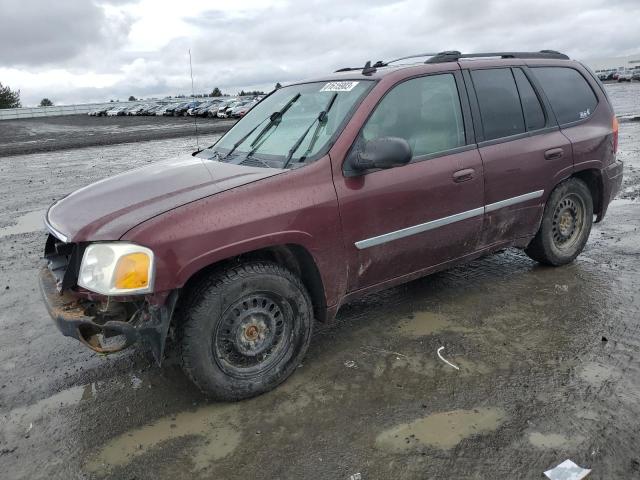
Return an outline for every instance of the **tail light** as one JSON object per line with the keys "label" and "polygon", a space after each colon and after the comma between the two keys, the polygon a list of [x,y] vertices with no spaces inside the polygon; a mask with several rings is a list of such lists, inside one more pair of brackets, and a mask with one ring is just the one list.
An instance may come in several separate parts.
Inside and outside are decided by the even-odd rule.
{"label": "tail light", "polygon": [[619,128],[619,123],[615,115],[614,114],[612,122],[613,136],[613,149],[614,153],[617,153],[618,146]]}

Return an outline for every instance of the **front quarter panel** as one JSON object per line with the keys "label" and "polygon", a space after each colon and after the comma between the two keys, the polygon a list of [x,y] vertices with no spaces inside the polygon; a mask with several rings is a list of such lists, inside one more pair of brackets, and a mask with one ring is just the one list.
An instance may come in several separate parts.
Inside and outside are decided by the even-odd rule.
{"label": "front quarter panel", "polygon": [[217,262],[251,251],[272,246],[294,244],[304,247],[314,258],[324,284],[327,305],[334,305],[345,287],[346,271],[336,195],[332,180],[329,158],[323,157],[311,165],[231,189],[180,207],[148,220],[127,232],[122,239],[135,242],[151,248],[156,256],[156,274],[155,291],[159,292],[182,287],[194,273]]}

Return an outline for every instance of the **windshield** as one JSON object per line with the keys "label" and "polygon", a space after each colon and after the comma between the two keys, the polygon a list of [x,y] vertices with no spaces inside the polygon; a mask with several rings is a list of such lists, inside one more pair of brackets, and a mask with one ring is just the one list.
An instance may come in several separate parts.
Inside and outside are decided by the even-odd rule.
{"label": "windshield", "polygon": [[373,86],[374,81],[334,81],[300,84],[281,88],[255,106],[226,134],[214,145],[203,151],[198,155],[231,163],[240,163],[277,168],[302,166],[323,150],[348,119],[354,107],[364,95]]}

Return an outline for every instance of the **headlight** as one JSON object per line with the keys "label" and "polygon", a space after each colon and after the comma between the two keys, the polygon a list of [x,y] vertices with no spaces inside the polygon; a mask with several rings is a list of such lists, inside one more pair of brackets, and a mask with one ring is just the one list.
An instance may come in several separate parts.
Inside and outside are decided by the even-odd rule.
{"label": "headlight", "polygon": [[79,273],[78,285],[91,291],[108,296],[144,293],[149,293],[153,291],[154,258],[153,252],[148,248],[133,244],[120,242],[100,243],[91,244],[85,249]]}

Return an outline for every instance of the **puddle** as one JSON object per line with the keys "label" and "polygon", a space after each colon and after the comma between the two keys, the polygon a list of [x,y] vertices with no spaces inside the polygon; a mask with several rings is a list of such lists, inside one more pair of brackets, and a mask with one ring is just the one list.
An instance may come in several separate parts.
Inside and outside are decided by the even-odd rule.
{"label": "puddle", "polygon": [[41,419],[56,415],[61,408],[76,405],[82,401],[88,400],[96,396],[95,384],[86,384],[88,385],[74,387],[60,392],[47,398],[41,400],[31,405],[16,408],[0,416],[3,424],[3,431],[5,428],[9,438],[13,435],[23,435],[30,425],[36,426]]}
{"label": "puddle", "polygon": [[[194,471],[204,471],[213,463],[230,455],[240,446],[244,432],[252,422],[253,416],[247,417],[247,411],[261,411],[260,421],[272,424],[284,420],[291,421],[293,425],[297,425],[300,412],[313,404],[317,410],[334,398],[331,394],[317,385],[308,384],[303,375],[296,375],[273,392],[241,403],[212,403],[191,411],[186,411],[163,417],[151,423],[125,432],[107,441],[94,455],[90,456],[85,466],[89,472],[98,472],[128,465],[138,457],[157,449],[162,449],[167,442],[182,439],[194,439],[185,452],[194,464]],[[292,431],[287,429],[287,435],[292,435]]]}
{"label": "puddle", "polygon": [[584,437],[579,435],[572,438],[568,438],[561,434],[553,433],[545,434],[538,432],[531,432],[528,437],[530,443],[535,447],[543,449],[546,448],[556,449],[564,447],[565,448],[569,448],[579,444],[584,441]]}
{"label": "puddle", "polygon": [[165,417],[149,425],[127,432],[109,441],[100,449],[98,453],[87,462],[86,467],[89,471],[94,472],[110,467],[126,465],[136,457],[146,453],[164,442],[188,436],[198,436],[202,439],[190,453],[193,462],[196,470],[201,470],[207,467],[211,462],[224,458],[235,450],[240,445],[241,433],[234,425],[238,418],[238,406],[234,404],[215,404],[190,412],[183,412],[171,417]]}
{"label": "puddle", "polygon": [[452,323],[446,319],[443,315],[437,313],[426,311],[414,313],[411,318],[402,322],[399,328],[400,333],[410,336],[427,336],[442,331],[467,331],[468,329]]}
{"label": "puddle", "polygon": [[16,218],[16,224],[9,226],[0,228],[0,237],[3,237],[11,235],[28,233],[38,231],[45,229],[43,219],[46,212],[44,211],[33,211]]}
{"label": "puddle", "polygon": [[413,449],[417,446],[423,445],[445,450],[451,449],[464,439],[476,434],[486,433],[498,429],[506,418],[505,412],[497,408],[480,408],[471,410],[459,410],[437,413],[414,421],[410,423],[399,425],[383,432],[376,439],[376,447],[396,453],[404,452]]}

